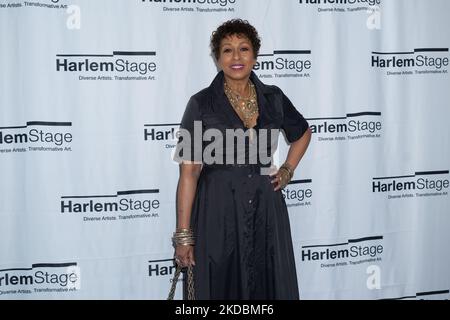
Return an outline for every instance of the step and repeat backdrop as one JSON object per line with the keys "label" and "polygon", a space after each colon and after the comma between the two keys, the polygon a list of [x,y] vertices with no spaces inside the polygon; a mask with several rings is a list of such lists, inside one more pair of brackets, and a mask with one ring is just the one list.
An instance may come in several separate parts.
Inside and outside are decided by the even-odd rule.
{"label": "step and repeat backdrop", "polygon": [[[210,33],[226,20],[237,17],[249,20],[261,34],[262,46],[254,71],[264,83],[279,86],[309,122],[313,132],[312,142],[291,183],[283,191],[289,209],[301,299],[448,299],[450,286],[450,200],[449,193],[450,167],[449,122],[450,85],[449,66],[450,28],[448,0],[34,0],[24,1],[0,0],[0,299],[166,299],[175,269],[170,238],[175,227],[175,197],[179,168],[171,159],[182,114],[190,96],[209,85],[217,72],[209,47]],[[282,139],[276,158],[282,163],[288,148]],[[180,285],[175,298],[181,298]]]}

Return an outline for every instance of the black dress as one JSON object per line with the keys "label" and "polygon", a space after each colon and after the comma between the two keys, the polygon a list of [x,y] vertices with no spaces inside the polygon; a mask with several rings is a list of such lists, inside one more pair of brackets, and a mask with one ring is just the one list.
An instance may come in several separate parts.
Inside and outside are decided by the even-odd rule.
{"label": "black dress", "polygon": [[[261,175],[260,170],[263,164],[211,164],[204,164],[199,178],[191,215],[191,223],[196,239],[194,252],[196,264],[194,268],[195,290],[196,299],[202,300],[207,299],[298,299],[299,295],[294,256],[287,208],[281,191],[274,191],[268,175]],[[222,131],[227,128],[238,129],[247,129],[228,101],[223,89],[224,77],[223,72],[219,72],[210,86],[191,97],[183,117],[180,127],[193,134],[195,120],[202,121],[202,130],[214,128]],[[259,111],[259,115],[255,129],[282,129],[289,143],[298,140],[308,128],[308,123],[278,87],[264,85],[252,71],[251,78],[256,87]],[[189,157],[183,157],[183,151],[174,159],[201,160],[199,150],[191,150]],[[200,149],[205,150],[205,142]]]}

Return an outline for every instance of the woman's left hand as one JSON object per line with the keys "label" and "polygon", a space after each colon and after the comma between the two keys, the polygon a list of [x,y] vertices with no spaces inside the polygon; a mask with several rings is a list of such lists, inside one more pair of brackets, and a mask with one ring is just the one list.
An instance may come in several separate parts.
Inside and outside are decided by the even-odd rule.
{"label": "woman's left hand", "polygon": [[279,170],[274,174],[270,175],[271,179],[272,177],[271,183],[274,184],[274,191],[277,191],[284,188],[286,186],[287,186],[290,181],[290,177],[288,172],[285,170]]}

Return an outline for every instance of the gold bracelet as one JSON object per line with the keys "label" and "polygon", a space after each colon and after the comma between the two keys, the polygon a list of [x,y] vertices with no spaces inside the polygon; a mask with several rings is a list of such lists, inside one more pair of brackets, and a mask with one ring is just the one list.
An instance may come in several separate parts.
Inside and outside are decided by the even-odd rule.
{"label": "gold bracelet", "polygon": [[187,229],[181,228],[176,230],[173,234],[172,240],[173,244],[175,247],[179,245],[187,246],[195,244],[195,240],[192,229]]}
{"label": "gold bracelet", "polygon": [[280,168],[281,169],[283,169],[287,171],[289,175],[289,176],[291,180],[294,174],[294,172],[291,168],[290,165],[285,162]]}

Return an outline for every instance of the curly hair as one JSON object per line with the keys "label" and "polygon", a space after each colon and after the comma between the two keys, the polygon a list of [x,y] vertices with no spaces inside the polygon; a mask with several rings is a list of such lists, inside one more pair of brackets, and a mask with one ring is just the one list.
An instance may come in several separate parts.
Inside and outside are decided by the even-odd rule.
{"label": "curly hair", "polygon": [[222,39],[232,35],[236,35],[243,36],[247,37],[250,41],[252,45],[255,59],[256,59],[261,45],[261,41],[258,34],[257,30],[246,20],[238,19],[233,19],[225,22],[221,25],[213,32],[211,36],[211,40],[210,44],[212,52],[217,60],[219,59],[220,55],[220,46]]}

